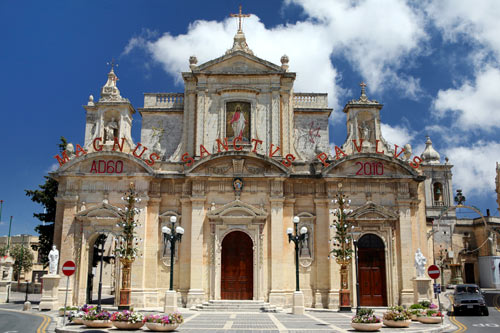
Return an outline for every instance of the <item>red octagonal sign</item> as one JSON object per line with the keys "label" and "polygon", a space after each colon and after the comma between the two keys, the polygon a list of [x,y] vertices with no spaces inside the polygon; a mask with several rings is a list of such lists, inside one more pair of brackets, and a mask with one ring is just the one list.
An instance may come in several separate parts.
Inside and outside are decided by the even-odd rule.
{"label": "red octagonal sign", "polygon": [[434,265],[432,265],[428,267],[428,274],[430,278],[435,279],[439,278],[440,274],[440,270],[438,266]]}
{"label": "red octagonal sign", "polygon": [[64,275],[69,276],[73,275],[76,269],[76,266],[74,262],[70,260],[65,262],[62,267],[62,271]]}

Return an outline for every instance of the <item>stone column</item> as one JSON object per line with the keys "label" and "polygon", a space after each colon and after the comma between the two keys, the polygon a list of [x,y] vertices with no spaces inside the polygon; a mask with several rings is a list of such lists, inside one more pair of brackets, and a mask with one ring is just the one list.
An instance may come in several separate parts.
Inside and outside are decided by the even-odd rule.
{"label": "stone column", "polygon": [[414,252],[412,244],[412,225],[410,201],[398,200],[398,209],[400,214],[398,231],[400,259],[398,276],[400,288],[400,294],[399,303],[408,305],[413,303],[413,290],[412,279],[415,275],[414,260]]}
{"label": "stone column", "polygon": [[[178,266],[177,264],[180,279],[178,287],[183,297],[186,297],[186,294],[189,290],[190,286],[190,282],[189,277],[190,273],[191,231],[191,202],[190,198],[185,197],[180,199],[181,205],[182,226],[185,230],[182,240],[179,244],[178,251]],[[186,298],[183,299],[183,304],[186,304]]]}
{"label": "stone column", "polygon": [[274,197],[270,199],[271,209],[271,221],[269,230],[270,246],[271,267],[270,268],[270,288],[269,301],[270,303],[282,306],[286,304],[286,297],[284,287],[284,275],[290,270],[286,270],[283,263],[284,244],[286,235],[284,227],[283,205],[284,199],[281,198]]}
{"label": "stone column", "polygon": [[159,211],[160,197],[151,197],[148,202],[148,207],[144,226],[143,224],[144,232],[144,261],[145,273],[144,286],[146,290],[151,290],[145,296],[146,300],[145,301],[146,305],[162,303],[160,300],[163,296],[158,293],[159,284],[158,283],[159,265],[160,265],[158,253],[159,239],[160,234],[159,225],[160,225],[159,218]]}
{"label": "stone column", "polygon": [[189,265],[190,269],[189,282],[189,289],[187,297],[187,302],[186,306],[189,307],[202,303],[205,299],[205,295],[203,287],[203,283],[204,279],[203,274],[203,259],[204,255],[203,250],[204,241],[203,224],[205,217],[205,209],[204,205],[207,198],[199,196],[201,197],[191,197],[191,203],[192,207],[191,214],[191,226],[189,231],[190,237],[190,250]]}
{"label": "stone column", "polygon": [[[58,196],[56,199],[58,203],[57,208],[58,211],[56,215],[61,211],[62,216],[57,216],[56,219],[56,223],[60,225],[61,235],[60,242],[60,247],[58,248],[60,256],[59,260],[58,271],[61,272],[62,265],[67,261],[71,260],[75,262],[79,261],[75,257],[77,252],[75,248],[75,238],[77,224],[75,218],[77,211],[77,204],[78,196]],[[67,304],[68,306],[76,304],[76,299],[73,299],[73,293],[75,282],[75,273],[70,278],[68,289],[68,295]],[[59,304],[64,304],[67,281],[67,278],[60,279],[59,290]],[[57,217],[62,218],[57,221]]]}

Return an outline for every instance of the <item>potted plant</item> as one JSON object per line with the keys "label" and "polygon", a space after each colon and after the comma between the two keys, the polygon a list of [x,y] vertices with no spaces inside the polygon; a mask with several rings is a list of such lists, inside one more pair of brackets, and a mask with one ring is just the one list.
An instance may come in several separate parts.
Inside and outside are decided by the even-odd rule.
{"label": "potted plant", "polygon": [[418,321],[422,323],[428,324],[432,324],[441,323],[444,316],[441,312],[441,311],[434,309],[426,309],[421,312],[418,316]]}
{"label": "potted plant", "polygon": [[95,310],[97,306],[92,306],[85,304],[83,306],[78,308],[77,310],[73,310],[69,313],[68,317],[70,321],[71,322],[75,324],[83,324],[83,316],[90,311]]}
{"label": "potted plant", "polygon": [[170,331],[174,330],[183,322],[183,318],[181,314],[176,312],[170,314],[152,315],[148,315],[144,317],[143,322],[149,330],[156,331]]}
{"label": "potted plant", "polygon": [[374,315],[374,310],[369,308],[363,308],[358,310],[360,311],[352,318],[351,325],[355,330],[360,331],[374,331],[379,330],[382,326],[382,322],[380,318]]}
{"label": "potted plant", "polygon": [[78,311],[78,307],[70,306],[65,306],[67,307],[63,307],[59,308],[59,314],[60,316],[64,316],[66,311],[66,315],[69,315],[71,311]]}
{"label": "potted plant", "polygon": [[110,321],[110,317],[111,317],[110,313],[106,311],[97,312],[96,310],[92,310],[88,312],[82,317],[83,323],[85,326],[93,328],[109,328],[113,326],[112,322]]}
{"label": "potted plant", "polygon": [[132,330],[132,329],[136,330],[141,328],[144,324],[142,321],[144,318],[142,314],[131,311],[125,310],[123,311],[115,312],[112,314],[110,319],[112,323],[117,329],[128,330]]}
{"label": "potted plant", "polygon": [[418,314],[424,310],[424,308],[421,304],[417,303],[410,306],[408,311],[409,311],[411,316],[411,320],[416,321],[418,321]]}
{"label": "potted plant", "polygon": [[409,311],[400,306],[390,307],[384,314],[383,319],[383,325],[390,327],[399,327],[397,328],[409,327],[411,323],[411,315]]}

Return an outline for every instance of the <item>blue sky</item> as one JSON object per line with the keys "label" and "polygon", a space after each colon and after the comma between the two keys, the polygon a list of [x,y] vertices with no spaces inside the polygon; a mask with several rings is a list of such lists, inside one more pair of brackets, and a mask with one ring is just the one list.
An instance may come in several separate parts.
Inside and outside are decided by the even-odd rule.
{"label": "blue sky", "polygon": [[[415,153],[421,154],[427,133],[442,157],[447,156],[453,166],[455,188],[462,188],[470,204],[498,215],[494,187],[496,161],[500,161],[500,92],[500,1],[482,0],[405,1],[401,0],[329,1],[305,0],[272,1],[121,1],[116,0],[84,1],[18,1],[5,0],[0,2],[0,57],[2,116],[0,131],[3,142],[0,167],[0,199],[4,201],[0,235],[7,234],[9,216],[14,215],[13,233],[31,233],[38,222],[31,214],[42,210],[24,195],[24,189],[34,189],[54,166],[59,136],[65,136],[70,142],[82,144],[84,137],[85,105],[91,93],[97,98],[110,68],[105,64],[112,58],[118,59],[119,90],[136,108],[143,107],[143,92],[183,92],[178,72],[188,70],[189,55],[197,55],[200,64],[221,55],[231,46],[238,23],[228,15],[237,12],[240,2],[244,12],[254,14],[242,24],[249,46],[257,56],[278,64],[281,56],[286,53],[290,59],[290,70],[297,72],[296,92],[329,92],[329,105],[335,109],[331,119],[330,134],[332,143],[341,145],[346,137],[345,117],[341,111],[347,100],[359,97],[359,82],[366,81],[368,96],[383,103],[382,117],[383,135],[389,142],[401,145],[410,142]],[[141,119],[137,112],[133,124],[133,140],[139,141]]]}

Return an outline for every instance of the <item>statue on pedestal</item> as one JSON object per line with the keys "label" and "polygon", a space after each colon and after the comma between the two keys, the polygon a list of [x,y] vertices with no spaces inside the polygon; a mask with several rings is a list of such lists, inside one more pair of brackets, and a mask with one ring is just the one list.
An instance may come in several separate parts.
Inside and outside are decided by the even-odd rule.
{"label": "statue on pedestal", "polygon": [[417,273],[417,278],[419,278],[424,277],[425,271],[425,266],[427,262],[427,260],[421,251],[420,248],[418,248],[415,254],[415,266]]}
{"label": "statue on pedestal", "polygon": [[54,275],[58,274],[57,273],[58,268],[59,252],[56,247],[56,245],[53,245],[48,257],[49,259],[49,274]]}

